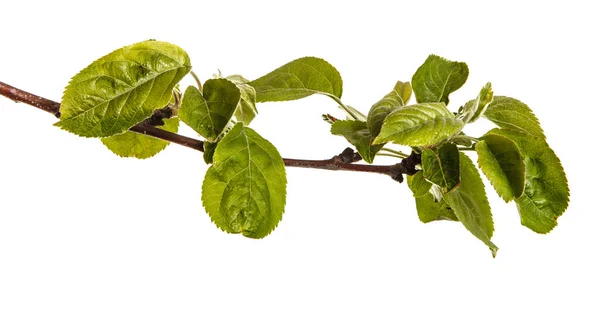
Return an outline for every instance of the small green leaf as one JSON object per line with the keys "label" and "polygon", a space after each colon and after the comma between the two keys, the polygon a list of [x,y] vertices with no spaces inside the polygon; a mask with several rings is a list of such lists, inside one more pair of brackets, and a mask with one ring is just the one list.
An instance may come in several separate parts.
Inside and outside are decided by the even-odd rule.
{"label": "small green leaf", "polygon": [[536,137],[545,138],[543,131],[537,118],[532,111],[527,105],[516,99],[503,96],[495,96],[483,114],[483,116],[502,128],[511,129],[523,132]]}
{"label": "small green leaf", "polygon": [[476,237],[485,243],[490,249],[494,258],[498,249],[491,241],[494,229],[491,211],[485,192],[484,185],[475,166],[468,156],[461,152],[460,155],[460,170],[461,182],[459,186],[452,191],[444,195],[444,199],[455,213],[459,221]]}
{"label": "small green leaf", "polygon": [[217,142],[212,142],[205,140],[203,144],[204,149],[203,158],[206,164],[212,164],[215,151],[218,144]]}
{"label": "small green leaf", "polygon": [[[346,111],[345,111],[347,116],[347,120],[351,120],[362,121],[366,122],[367,120],[367,116],[366,116],[361,112],[357,109],[351,106],[347,105],[345,105],[346,109],[348,109],[356,118],[356,119]],[[339,108],[343,110],[344,110],[340,105]]]}
{"label": "small green leaf", "polygon": [[378,144],[390,141],[401,145],[418,146],[427,146],[434,145],[452,136],[456,133],[461,130],[464,124],[461,120],[456,119],[453,113],[451,113],[443,103],[425,103],[417,105],[411,105],[399,108],[387,116],[379,134],[375,139],[373,143]]}
{"label": "small green leaf", "polygon": [[340,135],[345,137],[350,144],[354,145],[361,156],[367,163],[372,163],[377,152],[381,150],[384,144],[376,145],[371,144],[373,138],[367,128],[367,124],[363,121],[346,120],[344,121],[337,121],[332,124],[331,133],[334,135]]}
{"label": "small green leaf", "polygon": [[266,236],[277,226],[283,215],[286,196],[286,174],[283,160],[274,146],[250,128],[245,127],[242,123],[237,123],[218,144],[213,157],[214,163],[207,171],[202,188],[202,201],[207,212],[215,224],[224,231],[231,233],[242,233],[245,237],[256,238],[262,238]]}
{"label": "small green leaf", "polygon": [[493,98],[493,92],[491,87],[491,83],[488,82],[481,90],[479,94],[476,99],[471,101],[467,102],[460,112],[459,117],[463,122],[467,123],[471,123],[477,120],[486,109],[491,102]]}
{"label": "small green leaf", "polygon": [[[133,157],[141,159],[149,158],[157,154],[168,146],[169,142],[145,135],[129,131],[122,134],[118,134],[110,137],[101,138],[102,143],[110,150],[117,155],[123,157]],[[164,125],[157,127],[176,134],[179,126],[179,118],[171,118],[169,119],[164,119]]]}
{"label": "small green leaf", "polygon": [[456,144],[446,143],[435,150],[427,149],[422,152],[422,158],[423,176],[428,181],[439,186],[444,194],[452,190],[460,184],[460,175],[459,152]]}
{"label": "small green leaf", "polygon": [[466,82],[469,72],[467,64],[463,62],[454,62],[435,55],[430,55],[423,64],[416,71],[412,78],[412,86],[418,103],[433,102],[442,102],[447,105],[449,102],[448,95],[457,90]]}
{"label": "small green leaf", "polygon": [[286,101],[298,99],[314,94],[323,94],[331,97],[340,98],[342,94],[342,80],[338,71],[331,65],[323,59],[312,57],[304,57],[288,63],[269,73],[262,77],[248,83],[248,84],[256,89],[256,102],[282,101]]}
{"label": "small green leaf", "polygon": [[517,146],[524,159],[526,175],[523,195],[515,199],[521,218],[521,223],[525,226],[538,233],[548,233],[556,226],[558,217],[565,211],[568,205],[570,193],[565,173],[559,159],[543,138],[532,136],[520,131],[504,129],[493,129],[487,134],[503,136],[512,140]]}
{"label": "small green leaf", "polygon": [[423,171],[418,171],[416,174],[407,176],[407,182],[408,186],[412,191],[415,198],[421,197],[429,193],[430,187],[431,189],[432,184],[426,180],[423,176]]}
{"label": "small green leaf", "polygon": [[415,198],[417,211],[420,220],[425,223],[440,220],[449,220],[456,221],[457,219],[455,214],[445,201],[441,200],[436,202],[433,195],[429,192],[432,187],[432,184],[425,180],[423,176],[423,172],[419,171],[414,175],[407,177],[407,182],[409,187],[413,192]]}
{"label": "small green leaf", "polygon": [[480,168],[495,189],[499,196],[508,202],[521,196],[524,190],[525,174],[525,165],[524,160],[519,150],[513,141],[505,137],[498,135],[489,134],[484,136],[475,146],[478,156],[478,164]]}
{"label": "small green leaf", "polygon": [[406,83],[398,81],[393,90],[382,99],[373,105],[370,110],[367,117],[367,126],[370,132],[374,137],[378,135],[385,118],[394,110],[398,108],[406,105],[412,94],[412,89],[409,82]]}
{"label": "small green leaf", "polygon": [[179,113],[181,120],[202,136],[211,141],[215,141],[223,131],[229,122],[238,105],[240,98],[240,92],[235,84],[225,79],[208,79],[203,86],[203,94],[194,86],[189,86],[185,92]]}
{"label": "small green leaf", "polygon": [[238,121],[244,122],[245,125],[249,125],[258,113],[256,106],[256,92],[254,88],[248,84],[249,80],[246,79],[239,75],[234,75],[226,77],[226,79],[234,83],[238,88],[240,92],[241,97],[237,108],[234,115]]}
{"label": "small green leaf", "polygon": [[73,77],[65,90],[60,108],[61,116],[60,121],[54,125],[83,137],[107,137],[125,132],[130,128],[153,114],[154,110],[164,107],[168,104],[173,89],[176,85],[191,69],[190,61],[188,55],[179,47],[169,43],[157,41],[145,41],[118,49],[96,61]]}

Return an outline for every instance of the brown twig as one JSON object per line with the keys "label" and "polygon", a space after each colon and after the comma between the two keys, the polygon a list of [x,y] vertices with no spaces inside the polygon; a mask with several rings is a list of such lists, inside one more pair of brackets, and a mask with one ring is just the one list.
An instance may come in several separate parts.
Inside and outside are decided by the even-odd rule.
{"label": "brown twig", "polygon": [[[387,175],[401,183],[403,179],[402,174],[413,175],[416,171],[414,166],[420,163],[420,155],[414,153],[400,163],[393,165],[372,165],[354,164],[354,162],[361,160],[360,156],[349,148],[337,156],[326,160],[310,160],[283,158],[286,166],[290,167],[311,168],[316,169],[349,171],[377,173]],[[154,115],[145,121],[130,128],[131,131],[147,135],[177,144],[203,152],[204,150],[204,145],[203,141],[184,136],[157,128],[152,124],[156,124],[156,120],[166,117],[165,111],[159,109]],[[29,93],[4,83],[0,81],[0,94],[14,101],[25,103],[52,114],[59,119],[60,116],[60,103]]]}

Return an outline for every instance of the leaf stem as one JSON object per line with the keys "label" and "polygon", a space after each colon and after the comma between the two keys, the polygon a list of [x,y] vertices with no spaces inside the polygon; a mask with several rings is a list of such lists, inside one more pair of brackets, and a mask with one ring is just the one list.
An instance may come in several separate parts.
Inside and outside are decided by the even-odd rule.
{"label": "leaf stem", "polygon": [[454,139],[466,139],[470,140],[474,142],[479,142],[479,139],[471,136],[465,135],[457,135],[452,138]]}
{"label": "leaf stem", "polygon": [[201,93],[202,91],[202,84],[199,78],[192,69],[191,71],[190,69],[190,75],[192,76],[196,83],[198,88],[200,91]]}
{"label": "leaf stem", "polygon": [[[283,158],[285,165],[289,167],[309,168],[329,170],[334,170],[377,173],[387,175],[393,179],[400,182],[403,180],[402,174],[406,174],[411,175],[416,173],[415,166],[421,163],[420,154],[413,153],[405,158],[399,163],[392,165],[370,165],[349,163],[342,157],[343,153],[330,159],[322,160],[311,160]],[[21,102],[35,107],[52,114],[59,119],[60,115],[60,103],[29,93],[4,83],[0,81],[0,94],[16,102]],[[204,143],[203,141],[173,133],[153,126],[145,122],[142,122],[129,129],[131,131],[157,138],[193,149],[199,151],[204,152]],[[353,157],[351,162],[361,159]]]}
{"label": "leaf stem", "polygon": [[345,112],[355,120],[360,120],[360,118],[350,109],[341,101],[341,99],[336,96],[334,96],[330,94],[326,94],[326,95],[334,100]]}
{"label": "leaf stem", "polygon": [[385,151],[393,154],[399,156],[397,157],[405,158],[409,156],[410,155],[405,154],[405,153],[388,148],[382,148],[381,151]]}

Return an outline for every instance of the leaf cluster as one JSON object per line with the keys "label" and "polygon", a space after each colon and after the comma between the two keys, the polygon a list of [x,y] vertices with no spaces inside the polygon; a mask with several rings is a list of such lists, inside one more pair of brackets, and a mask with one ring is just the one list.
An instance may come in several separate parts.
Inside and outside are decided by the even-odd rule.
{"label": "leaf cluster", "polygon": [[[224,231],[252,238],[263,238],[276,228],[283,216],[286,197],[286,173],[283,159],[275,147],[249,126],[258,113],[257,103],[296,100],[316,94],[330,97],[348,116],[344,119],[325,114],[324,119],[331,124],[331,134],[344,137],[355,148],[364,162],[371,163],[379,156],[406,158],[407,152],[420,154],[421,162],[415,174],[408,177],[408,185],[414,195],[419,219],[426,223],[439,220],[460,221],[469,232],[487,245],[494,256],[498,248],[492,241],[494,226],[491,210],[478,167],[502,199],[515,202],[523,225],[538,233],[547,233],[556,226],[558,217],[566,210],[569,199],[567,180],[559,159],[549,146],[537,119],[527,105],[513,98],[495,95],[489,82],[476,95],[454,112],[448,109],[450,95],[466,82],[469,72],[467,65],[432,55],[417,69],[410,82],[397,81],[390,92],[374,103],[366,115],[342,102],[343,83],[339,72],[325,60],[313,57],[296,59],[254,80],[249,80],[240,75],[221,76],[191,85],[181,92],[178,84],[191,70],[190,59],[184,50],[172,44],[158,41],[145,41],[118,49],[94,62],[72,78],[64,93],[58,127],[84,137],[98,137],[114,153],[123,157],[148,158],[163,150],[169,143],[127,130],[150,117],[158,110],[168,108],[172,113],[158,127],[176,133],[181,121],[204,138],[204,160],[209,166],[202,187],[202,203],[215,225]],[[498,126],[476,139],[465,133],[466,126],[484,117]],[[477,154],[477,166],[466,153],[473,151]]]}

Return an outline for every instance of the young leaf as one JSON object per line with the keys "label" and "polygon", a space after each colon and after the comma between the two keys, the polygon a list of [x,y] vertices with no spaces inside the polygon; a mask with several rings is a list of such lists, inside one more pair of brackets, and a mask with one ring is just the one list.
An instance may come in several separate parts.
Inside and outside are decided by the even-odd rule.
{"label": "young leaf", "polygon": [[[349,111],[346,111],[342,107],[338,106],[339,109],[343,110],[346,112],[347,118],[347,120],[351,120],[362,121],[366,122],[367,120],[367,116],[366,116],[361,112],[357,109],[351,106],[347,105],[345,105],[345,108]],[[355,116],[353,116],[348,112],[350,112]]]}
{"label": "young leaf", "polygon": [[406,83],[398,81],[393,90],[382,99],[373,105],[370,110],[367,117],[367,126],[370,132],[374,137],[378,135],[385,118],[394,110],[398,108],[406,105],[412,94],[412,89],[409,82]]}
{"label": "young leaf", "polygon": [[248,85],[249,80],[246,79],[239,75],[234,75],[226,77],[226,79],[234,83],[238,88],[240,92],[241,97],[237,108],[234,115],[238,121],[244,122],[245,125],[249,125],[255,117],[258,112],[256,106],[256,94],[255,90],[252,86]]}
{"label": "young leaf", "polygon": [[283,160],[273,145],[250,128],[245,127],[242,123],[238,123],[225,135],[216,148],[213,159],[215,163],[207,170],[202,188],[202,200],[207,212],[215,224],[224,231],[231,233],[242,233],[245,237],[256,238],[262,238],[266,236],[277,226],[283,215],[286,196],[286,174]]}
{"label": "young leaf", "polygon": [[180,119],[202,136],[211,141],[215,141],[225,128],[229,122],[238,105],[240,98],[240,92],[236,85],[225,79],[208,79],[203,86],[203,94],[194,86],[189,86],[185,91],[179,114]]}
{"label": "young leaf", "polygon": [[342,94],[342,80],[338,71],[331,65],[323,59],[312,57],[304,57],[288,63],[269,73],[262,77],[248,83],[248,84],[256,89],[256,102],[282,101],[286,101],[298,99],[317,93],[322,94],[339,99]]}
{"label": "young leaf", "polygon": [[447,105],[449,102],[449,94],[457,90],[466,82],[469,72],[467,64],[463,62],[454,62],[435,55],[430,55],[423,64],[416,71],[412,78],[412,85],[415,96],[418,103],[431,102],[442,102]]}
{"label": "young leaf", "polygon": [[493,98],[493,92],[491,88],[491,83],[488,82],[481,90],[479,94],[476,99],[471,101],[467,102],[460,112],[459,117],[461,119],[466,123],[471,123],[477,120],[481,115],[487,108]]}
{"label": "young leaf", "polygon": [[372,163],[377,152],[381,150],[384,144],[374,145],[371,144],[373,138],[367,128],[367,124],[363,121],[346,120],[344,121],[337,121],[332,124],[331,133],[335,135],[340,135],[345,137],[350,144],[354,145],[361,156],[367,163]]}
{"label": "young leaf", "polygon": [[490,181],[498,194],[506,203],[521,196],[524,190],[525,174],[525,165],[524,160],[519,150],[513,141],[505,137],[498,135],[489,134],[484,136],[475,146],[478,156],[478,165],[482,171]]}
{"label": "young leaf", "polygon": [[218,144],[217,142],[211,142],[207,140],[206,139],[203,143],[204,150],[203,157],[203,158],[206,164],[212,164],[215,151],[216,148]]}
{"label": "young leaf", "polygon": [[502,128],[512,129],[523,132],[536,137],[545,138],[543,131],[537,118],[532,111],[527,105],[516,99],[510,97],[500,96],[495,96],[483,114],[483,116]]}
{"label": "young leaf", "polygon": [[512,140],[517,146],[524,159],[526,175],[523,194],[515,200],[521,217],[521,223],[525,226],[538,233],[548,233],[556,226],[558,217],[566,210],[569,202],[569,189],[566,176],[559,159],[543,138],[532,136],[520,131],[504,129],[493,129],[487,134],[503,136]]}
{"label": "young leaf", "polygon": [[380,132],[373,142],[375,144],[385,143],[390,141],[401,145],[418,146],[427,146],[434,145],[452,136],[457,132],[461,130],[464,124],[462,121],[455,118],[454,114],[449,111],[443,103],[424,103],[417,105],[411,105],[399,108],[388,115],[384,121]]}
{"label": "young leaf", "polygon": [[167,105],[171,97],[171,92],[176,85],[191,69],[190,61],[188,55],[179,47],[169,43],[157,41],[145,41],[118,49],[96,61],[73,77],[65,90],[60,108],[61,116],[60,121],[54,125],[81,136],[90,137],[106,137],[126,132],[130,128],[153,114],[154,110],[161,108]]}
{"label": "young leaf", "polygon": [[433,185],[424,179],[422,171],[420,171],[413,175],[407,177],[407,182],[409,187],[413,192],[415,199],[417,211],[420,220],[424,223],[440,220],[448,220],[457,221],[456,216],[452,210],[445,201],[441,200],[436,202],[433,195],[429,191]]}
{"label": "young leaf", "polygon": [[[141,159],[149,158],[157,154],[168,146],[169,142],[134,132],[129,131],[122,134],[118,134],[110,137],[101,138],[102,143],[115,154],[122,157],[133,157]],[[176,134],[179,126],[179,119],[174,117],[169,119],[164,119],[164,125],[157,127]]]}
{"label": "young leaf", "polygon": [[425,179],[423,175],[423,171],[418,171],[416,174],[407,176],[407,182],[408,186],[412,191],[415,198],[418,198],[424,196],[429,193],[429,191],[431,188],[432,184]]}
{"label": "young leaf", "polygon": [[491,241],[494,229],[491,211],[485,192],[484,185],[475,166],[468,156],[460,152],[460,169],[461,183],[457,188],[444,195],[444,199],[455,213],[459,221],[476,237],[485,243],[490,249],[494,258],[498,249]]}
{"label": "young leaf", "polygon": [[426,180],[440,187],[443,193],[446,193],[452,190],[460,184],[460,175],[459,152],[456,144],[446,143],[435,150],[427,149],[422,152],[422,159],[423,175]]}

